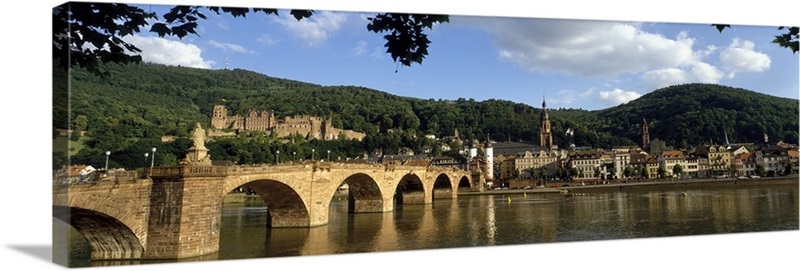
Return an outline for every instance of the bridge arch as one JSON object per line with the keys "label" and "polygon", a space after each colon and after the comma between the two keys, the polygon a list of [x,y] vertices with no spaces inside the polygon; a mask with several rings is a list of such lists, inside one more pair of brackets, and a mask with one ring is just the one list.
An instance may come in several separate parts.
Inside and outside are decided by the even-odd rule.
{"label": "bridge arch", "polygon": [[452,182],[450,176],[443,172],[438,174],[434,180],[432,192],[432,199],[434,200],[439,199],[454,198],[455,196]]}
{"label": "bridge arch", "polygon": [[70,225],[78,231],[88,242],[91,248],[91,260],[134,259],[142,258],[144,251],[144,246],[142,241],[136,235],[132,229],[119,220],[107,214],[93,210],[76,207],[58,206],[53,206],[53,216],[58,219]]}
{"label": "bridge arch", "polygon": [[425,204],[425,186],[423,182],[417,174],[413,173],[408,173],[403,176],[400,180],[395,187],[394,196],[394,200],[396,204]]}
{"label": "bridge arch", "polygon": [[457,191],[462,192],[467,192],[473,190],[472,183],[467,176],[461,176],[458,180]]}
{"label": "bridge arch", "polygon": [[[370,175],[363,173],[356,173],[345,178],[337,187],[341,186],[341,184],[347,184],[349,192],[348,199],[348,212],[353,213],[378,212],[384,212],[383,201],[383,194],[376,180]],[[332,191],[328,198],[329,200],[333,199],[335,191]]]}
{"label": "bridge arch", "polygon": [[241,186],[246,186],[263,200],[267,207],[267,227],[275,228],[284,227],[306,227],[310,226],[310,218],[308,208],[306,204],[294,188],[280,181],[268,179],[260,179],[248,181],[226,192],[226,194],[232,192],[237,188]]}

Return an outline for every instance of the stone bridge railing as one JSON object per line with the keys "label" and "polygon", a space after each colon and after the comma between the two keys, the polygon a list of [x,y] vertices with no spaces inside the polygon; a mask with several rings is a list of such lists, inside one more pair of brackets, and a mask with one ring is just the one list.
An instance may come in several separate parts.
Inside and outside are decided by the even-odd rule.
{"label": "stone bridge railing", "polygon": [[141,171],[126,171],[110,170],[108,171],[98,171],[92,172],[84,176],[55,176],[53,180],[53,185],[59,185],[82,184],[87,183],[108,182],[131,181],[138,179],[146,178],[145,172]]}
{"label": "stone bridge railing", "polygon": [[169,167],[151,168],[149,175],[152,177],[171,178],[169,177],[224,177],[228,175],[228,166],[180,166],[178,167]]}

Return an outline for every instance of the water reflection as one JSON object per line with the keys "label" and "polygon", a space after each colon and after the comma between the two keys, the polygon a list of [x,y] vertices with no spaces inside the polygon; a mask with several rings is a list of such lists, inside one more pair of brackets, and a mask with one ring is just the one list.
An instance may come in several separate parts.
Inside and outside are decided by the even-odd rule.
{"label": "water reflection", "polygon": [[[347,212],[347,201],[331,201],[329,224],[311,228],[279,228],[271,229],[266,227],[266,209],[262,203],[226,204],[222,209],[220,252],[214,254],[180,261],[191,261],[331,254],[521,244],[593,240],[761,231],[798,230],[798,185],[787,185],[708,187],[694,187],[690,190],[659,188],[647,191],[630,191],[592,194],[567,198],[557,194],[545,194],[462,196],[457,199],[438,199],[429,205],[408,205],[396,206],[394,212],[352,214]],[[102,261],[89,263],[86,243],[73,229],[68,234],[75,242],[70,248],[70,266],[119,265],[153,263],[134,261]]]}

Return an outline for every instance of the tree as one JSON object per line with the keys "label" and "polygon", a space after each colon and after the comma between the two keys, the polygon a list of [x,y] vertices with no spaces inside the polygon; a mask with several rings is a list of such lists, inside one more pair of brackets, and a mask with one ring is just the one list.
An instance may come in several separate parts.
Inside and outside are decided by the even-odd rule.
{"label": "tree", "polygon": [[576,177],[581,174],[580,173],[578,169],[573,167],[571,168],[569,168],[568,174],[569,172],[569,177],[572,178]]}
{"label": "tree", "polygon": [[758,176],[763,176],[766,172],[764,166],[761,164],[757,164],[755,170],[755,174]]}
{"label": "tree", "polygon": [[[159,16],[153,12],[149,12],[132,5],[117,3],[96,3],[70,2],[53,9],[53,37],[52,52],[56,63],[64,70],[74,66],[82,67],[97,75],[107,75],[108,71],[102,67],[107,63],[117,63],[122,64],[142,62],[141,50],[133,44],[123,41],[123,37],[139,33],[143,27],[149,25],[148,20],[160,20]],[[384,37],[387,51],[395,62],[407,66],[416,63],[420,64],[427,55],[430,42],[425,33],[425,29],[432,29],[435,24],[450,22],[448,15],[381,13],[368,18],[367,30],[376,33],[389,32]],[[158,21],[151,26],[150,31],[162,36],[172,36],[183,38],[190,34],[198,35],[196,31],[200,21],[207,18],[204,12],[212,12],[218,14],[226,13],[236,17],[244,17],[248,14],[263,13],[267,15],[279,15],[278,9],[260,8],[242,8],[176,5],[160,17],[164,21]],[[311,17],[316,13],[312,10],[293,10],[288,13],[299,21]]]}
{"label": "tree", "polygon": [[629,165],[624,169],[623,174],[626,178],[629,178],[633,176],[634,174],[634,169],[633,167]]}
{"label": "tree", "polygon": [[795,163],[791,162],[787,162],[786,166],[785,167],[784,175],[788,175],[794,173],[796,170],[797,172],[797,166]]}
{"label": "tree", "polygon": [[681,165],[679,164],[675,164],[672,170],[673,171],[673,175],[679,176],[683,173],[683,169]]}
{"label": "tree", "polygon": [[76,116],[74,122],[73,121],[74,126],[73,130],[80,131],[86,131],[88,126],[89,121],[86,115],[81,114]]}
{"label": "tree", "polygon": [[665,178],[666,170],[664,166],[663,165],[659,165],[657,172],[658,178],[662,178],[661,179]]}

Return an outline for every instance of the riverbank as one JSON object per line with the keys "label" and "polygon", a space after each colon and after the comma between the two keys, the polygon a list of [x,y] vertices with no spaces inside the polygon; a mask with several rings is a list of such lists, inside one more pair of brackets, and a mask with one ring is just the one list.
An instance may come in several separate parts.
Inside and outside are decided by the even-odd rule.
{"label": "riverbank", "polygon": [[645,190],[649,190],[657,188],[672,188],[697,186],[732,185],[752,186],[757,185],[794,184],[800,183],[800,179],[796,176],[750,179],[738,179],[734,178],[722,179],[669,179],[648,181],[650,180],[617,182],[606,184],[599,184],[593,185],[577,183],[571,183],[566,186],[531,189],[514,189],[492,190],[477,192],[459,192],[458,196],[484,195],[505,194],[558,193],[590,193],[634,190],[638,191]]}

